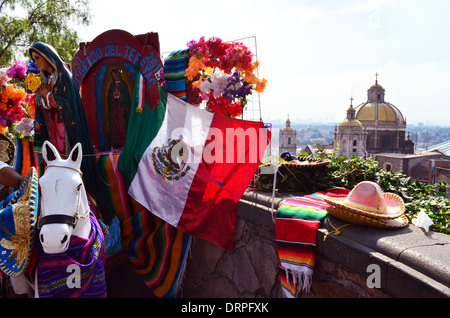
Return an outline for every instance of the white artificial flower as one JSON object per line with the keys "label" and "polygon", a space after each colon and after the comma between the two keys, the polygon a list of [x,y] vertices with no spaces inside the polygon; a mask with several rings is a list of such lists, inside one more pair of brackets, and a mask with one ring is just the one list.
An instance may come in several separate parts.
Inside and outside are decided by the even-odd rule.
{"label": "white artificial flower", "polygon": [[25,136],[29,137],[34,135],[34,121],[33,119],[28,117],[24,117],[15,127],[15,130],[21,133]]}
{"label": "white artificial flower", "polygon": [[211,89],[214,91],[214,95],[216,98],[221,96],[224,92],[225,88],[227,87],[229,74],[228,75],[221,71],[220,71],[213,73],[211,76]]}
{"label": "white artificial flower", "polygon": [[0,87],[5,87],[7,83],[7,82],[10,78],[7,75],[7,68],[0,68]]}

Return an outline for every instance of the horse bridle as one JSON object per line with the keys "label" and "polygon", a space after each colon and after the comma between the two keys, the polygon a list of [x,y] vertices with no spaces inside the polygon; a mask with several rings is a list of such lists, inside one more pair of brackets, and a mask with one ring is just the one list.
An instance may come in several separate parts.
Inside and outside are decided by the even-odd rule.
{"label": "horse bridle", "polygon": [[[38,229],[41,229],[44,225],[49,224],[54,224],[59,223],[66,224],[75,228],[77,224],[79,219],[85,219],[89,217],[90,213],[89,209],[82,215],[79,214],[80,198],[81,192],[78,192],[76,210],[73,216],[62,214],[53,214],[39,217],[37,225]],[[47,165],[47,167],[56,167],[69,169],[74,170],[82,176],[82,172],[78,169],[70,167],[59,165],[53,164],[51,165]]]}

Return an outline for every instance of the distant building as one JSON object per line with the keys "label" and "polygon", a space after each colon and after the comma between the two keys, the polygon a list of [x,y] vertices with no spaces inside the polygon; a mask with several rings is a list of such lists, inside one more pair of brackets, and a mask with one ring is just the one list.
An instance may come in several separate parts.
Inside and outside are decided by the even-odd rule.
{"label": "distant building", "polygon": [[446,154],[450,156],[450,140],[448,140],[441,143],[425,148],[417,149],[418,152],[428,151],[439,150]]}
{"label": "distant building", "polygon": [[[334,150],[338,156],[345,156],[349,158],[353,156],[366,157],[366,145],[367,137],[368,133],[359,120],[356,119],[355,112],[352,103],[351,104],[347,111],[347,115],[345,120],[335,127],[334,138]],[[353,97],[351,100],[353,101]]]}
{"label": "distant building", "polygon": [[341,156],[346,156],[350,158],[352,155],[359,156],[365,156],[369,154],[386,153],[414,153],[414,144],[409,137],[405,141],[406,120],[401,112],[397,107],[390,103],[385,101],[385,89],[379,84],[377,78],[374,84],[368,90],[368,97],[366,102],[360,104],[353,109],[353,102],[347,112],[347,118],[335,128],[334,146],[335,150]]}
{"label": "distant building", "polygon": [[385,89],[380,85],[376,79],[375,84],[368,89],[368,97],[367,101],[355,107],[355,117],[364,127],[368,131],[366,149],[369,154],[374,154],[383,152],[396,153],[414,153],[414,146],[411,150],[411,139],[406,144],[406,119],[398,108],[385,100]]}
{"label": "distant building", "polygon": [[291,128],[291,123],[288,116],[288,118],[286,122],[286,126],[280,131],[279,136],[279,152],[280,154],[284,152],[288,151],[295,155],[297,151],[297,146],[296,139],[297,135],[296,131],[292,126]]}
{"label": "distant building", "polygon": [[[401,172],[413,180],[417,180],[427,184],[434,184],[442,182],[450,184],[450,157],[442,151],[438,149],[433,151],[410,154],[388,153],[379,153],[375,155],[376,160],[379,164],[379,166],[388,171],[392,170],[397,172]],[[447,193],[450,194],[450,189],[447,189]]]}

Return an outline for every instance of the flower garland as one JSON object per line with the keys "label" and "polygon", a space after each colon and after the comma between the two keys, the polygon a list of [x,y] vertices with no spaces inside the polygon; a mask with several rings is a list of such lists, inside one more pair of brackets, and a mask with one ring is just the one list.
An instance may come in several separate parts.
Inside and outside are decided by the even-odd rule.
{"label": "flower garland", "polygon": [[254,91],[260,93],[264,91],[267,83],[266,78],[260,79],[254,74],[259,65],[259,61],[253,61],[254,55],[246,46],[239,42],[233,43],[223,42],[220,38],[214,37],[207,40],[202,36],[199,41],[193,40],[187,43],[189,50],[190,57],[188,66],[186,70],[187,82],[187,100],[189,104],[198,105],[205,100],[207,108],[215,113],[226,116],[237,117],[241,115],[247,103],[247,97]]}
{"label": "flower garland", "polygon": [[33,93],[38,89],[41,84],[39,75],[39,71],[32,60],[30,60],[28,66],[22,61],[15,61],[11,67],[0,68],[0,133],[10,133],[19,138],[34,141],[34,136],[35,104],[36,94],[30,94],[30,90]]}

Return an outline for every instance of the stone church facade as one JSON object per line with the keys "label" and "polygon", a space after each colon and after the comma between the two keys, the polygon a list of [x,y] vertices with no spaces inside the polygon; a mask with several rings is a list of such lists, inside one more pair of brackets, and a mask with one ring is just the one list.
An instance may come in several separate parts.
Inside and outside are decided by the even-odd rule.
{"label": "stone church facade", "polygon": [[410,138],[406,139],[406,120],[399,108],[390,103],[385,100],[385,89],[380,85],[376,79],[375,84],[368,88],[367,101],[358,105],[353,110],[353,104],[347,111],[347,118],[335,128],[335,133],[334,148],[341,149],[340,155],[350,157],[352,155],[361,156],[365,156],[369,154],[386,153],[414,153],[414,145]]}

